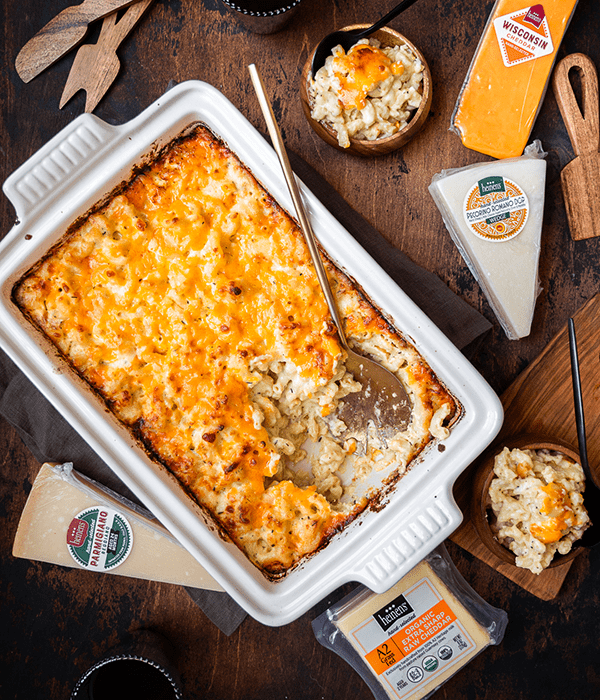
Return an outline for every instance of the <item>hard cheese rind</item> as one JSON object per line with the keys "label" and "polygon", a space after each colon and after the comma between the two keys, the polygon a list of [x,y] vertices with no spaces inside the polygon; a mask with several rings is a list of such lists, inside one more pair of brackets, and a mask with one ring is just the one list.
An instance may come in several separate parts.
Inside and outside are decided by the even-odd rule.
{"label": "hard cheese rind", "polygon": [[113,508],[127,519],[133,532],[133,547],[125,560],[109,573],[217,591],[223,590],[186,549],[181,546],[161,524],[142,515],[136,508],[94,482],[72,470],[71,465],[56,465],[44,464],[34,482],[19,523],[13,547],[13,556],[79,568],[67,548],[67,533],[72,520],[83,510],[98,505]]}
{"label": "hard cheese rind", "polygon": [[[447,229],[485,294],[508,338],[519,339],[530,334],[536,299],[539,292],[538,266],[543,218],[546,166],[539,141],[527,148],[523,157],[473,165],[458,169],[444,171],[434,177],[429,189],[442,215]],[[521,230],[512,238],[505,240],[486,240],[477,235],[466,219],[466,197],[478,182],[500,178],[515,184],[526,196],[527,217]]]}

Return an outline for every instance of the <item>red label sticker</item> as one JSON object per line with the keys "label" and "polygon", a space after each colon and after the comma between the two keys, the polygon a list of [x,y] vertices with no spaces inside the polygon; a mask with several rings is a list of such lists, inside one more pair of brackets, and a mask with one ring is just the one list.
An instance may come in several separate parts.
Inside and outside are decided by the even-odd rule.
{"label": "red label sticker", "polygon": [[529,23],[539,30],[545,17],[545,12],[543,6],[540,4],[530,7],[525,17],[524,21]]}
{"label": "red label sticker", "polygon": [[67,533],[67,544],[71,546],[79,547],[86,538],[89,528],[88,524],[84,519],[74,518],[70,524]]}

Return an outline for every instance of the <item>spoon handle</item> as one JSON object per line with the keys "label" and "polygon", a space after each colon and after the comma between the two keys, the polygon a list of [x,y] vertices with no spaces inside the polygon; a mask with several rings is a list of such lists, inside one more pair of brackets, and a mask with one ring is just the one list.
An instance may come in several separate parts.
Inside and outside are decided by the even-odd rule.
{"label": "spoon handle", "polygon": [[290,164],[276,120],[261,77],[255,64],[250,64],[248,68],[273,145],[279,159],[288,188],[293,201],[300,224],[310,252],[317,276],[325,297],[331,315],[336,325],[341,343],[345,350],[349,349],[340,315],[319,253],[315,235],[304,205],[300,191]]}
{"label": "spoon handle", "polygon": [[575,328],[573,319],[569,318],[568,325],[570,353],[575,415],[581,465],[587,478],[595,483],[590,471],[587,454],[587,445],[582,394],[577,347]]}
{"label": "spoon handle", "polygon": [[356,35],[357,38],[362,38],[367,36],[384,26],[406,9],[416,2],[416,0],[403,0],[393,9],[370,27]]}

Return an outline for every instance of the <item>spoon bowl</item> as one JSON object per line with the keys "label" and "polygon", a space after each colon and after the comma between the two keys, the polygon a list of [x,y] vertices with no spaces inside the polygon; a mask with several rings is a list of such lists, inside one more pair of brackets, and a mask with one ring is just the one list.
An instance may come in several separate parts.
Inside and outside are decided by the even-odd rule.
{"label": "spoon bowl", "polygon": [[358,354],[346,345],[345,348],[347,355],[345,364],[347,369],[362,385],[362,391],[350,394],[344,398],[342,407],[336,416],[346,424],[345,438],[353,436],[365,446],[368,440],[367,429],[372,421],[379,437],[384,442],[407,427],[410,417],[410,404],[405,390],[399,379],[380,364],[367,356]]}
{"label": "spoon bowl", "polygon": [[346,52],[358,41],[369,36],[382,27],[397,16],[403,11],[412,5],[417,0],[403,0],[396,7],[383,17],[372,25],[358,28],[350,28],[336,31],[323,38],[316,48],[311,61],[311,73],[314,80],[316,73],[325,63],[326,58],[330,55],[333,48],[339,44]]}

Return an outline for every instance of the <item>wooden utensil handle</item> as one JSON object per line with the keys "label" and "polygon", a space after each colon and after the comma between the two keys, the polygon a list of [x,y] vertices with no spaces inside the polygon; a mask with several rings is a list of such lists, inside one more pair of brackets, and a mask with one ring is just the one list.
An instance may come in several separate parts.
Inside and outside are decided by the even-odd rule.
{"label": "wooden utensil handle", "polygon": [[89,23],[133,2],[135,0],[86,0],[80,5],[67,7],[56,16],[25,44],[16,58],[15,65],[18,74],[24,82],[28,82],[56,61],[82,40],[87,32],[87,28]]}
{"label": "wooden utensil handle", "polygon": [[126,12],[118,22],[116,19],[116,13],[111,14],[104,19],[98,43],[108,50],[116,50],[120,44],[134,27],[153,0],[138,0],[128,8]]}
{"label": "wooden utensil handle", "polygon": [[[593,62],[584,54],[577,53],[569,55],[560,61],[556,67],[553,77],[553,87],[557,102],[576,155],[592,154],[598,152],[600,140],[599,135],[599,99],[597,71]],[[570,71],[574,68],[579,71],[581,77],[583,114],[575,96],[569,76]]]}

